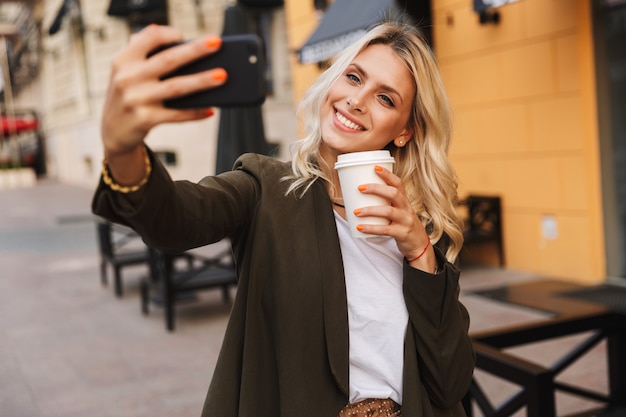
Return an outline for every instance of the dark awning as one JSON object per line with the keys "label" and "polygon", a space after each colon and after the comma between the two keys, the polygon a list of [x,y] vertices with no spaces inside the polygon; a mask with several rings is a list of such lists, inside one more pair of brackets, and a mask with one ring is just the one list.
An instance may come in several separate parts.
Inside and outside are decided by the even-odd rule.
{"label": "dark awning", "polygon": [[362,36],[368,28],[380,22],[393,5],[393,0],[377,0],[373,1],[353,0],[336,0],[327,9],[318,27],[298,52],[300,63],[311,63],[323,61],[332,57]]}

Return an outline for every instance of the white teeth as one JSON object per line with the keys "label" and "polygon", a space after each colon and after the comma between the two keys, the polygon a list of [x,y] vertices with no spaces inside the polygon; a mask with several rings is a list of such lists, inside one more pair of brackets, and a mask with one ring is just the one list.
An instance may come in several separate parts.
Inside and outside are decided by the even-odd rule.
{"label": "white teeth", "polygon": [[363,128],[356,124],[352,122],[338,112],[336,112],[336,117],[339,121],[342,124],[347,127],[354,130],[363,130]]}

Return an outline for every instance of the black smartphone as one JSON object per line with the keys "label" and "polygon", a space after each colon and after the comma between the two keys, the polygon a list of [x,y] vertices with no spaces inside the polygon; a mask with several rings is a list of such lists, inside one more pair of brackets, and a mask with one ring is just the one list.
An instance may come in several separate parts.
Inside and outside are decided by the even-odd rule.
{"label": "black smartphone", "polygon": [[[184,109],[214,107],[229,107],[261,105],[266,99],[265,63],[262,39],[255,34],[223,35],[221,48],[216,53],[205,56],[181,67],[160,78],[165,79],[182,75],[187,75],[219,67],[224,68],[228,73],[228,78],[225,84],[218,87],[200,91],[187,95],[170,99],[164,101],[164,105],[169,108]],[[149,56],[180,43],[175,43],[160,47],[148,54]]]}

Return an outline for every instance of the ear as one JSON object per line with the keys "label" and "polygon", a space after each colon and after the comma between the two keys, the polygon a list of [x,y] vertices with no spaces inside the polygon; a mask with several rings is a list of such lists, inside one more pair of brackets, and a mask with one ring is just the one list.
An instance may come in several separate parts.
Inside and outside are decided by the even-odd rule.
{"label": "ear", "polygon": [[412,129],[411,129],[407,127],[395,138],[393,142],[396,147],[404,147],[412,138]]}

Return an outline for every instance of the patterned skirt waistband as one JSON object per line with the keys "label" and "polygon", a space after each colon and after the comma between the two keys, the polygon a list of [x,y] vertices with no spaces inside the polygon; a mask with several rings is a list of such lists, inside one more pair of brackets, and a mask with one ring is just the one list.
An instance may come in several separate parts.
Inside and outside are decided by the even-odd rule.
{"label": "patterned skirt waistband", "polygon": [[390,399],[366,399],[353,404],[349,404],[341,410],[338,417],[401,417],[401,406],[392,400]]}

